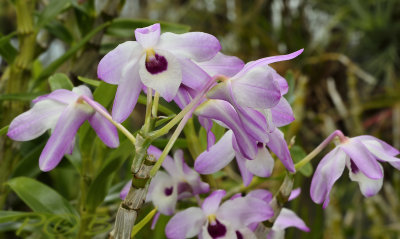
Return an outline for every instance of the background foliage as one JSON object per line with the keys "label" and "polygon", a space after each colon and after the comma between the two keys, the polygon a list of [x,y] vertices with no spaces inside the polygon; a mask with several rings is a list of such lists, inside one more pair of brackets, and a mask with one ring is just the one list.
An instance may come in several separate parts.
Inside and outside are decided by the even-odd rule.
{"label": "background foliage", "polygon": [[[294,155],[300,155],[310,151],[325,137],[335,129],[340,128],[349,136],[372,134],[400,149],[400,2],[396,0],[183,0],[64,0],[0,0],[0,129],[0,168],[0,236],[4,238],[63,238],[80,235],[79,225],[87,225],[89,237],[104,238],[109,229],[119,203],[119,191],[130,177],[129,169],[132,148],[129,142],[122,142],[117,151],[106,148],[87,124],[79,130],[78,150],[64,160],[60,166],[48,173],[40,173],[38,166],[38,158],[48,137],[47,133],[36,140],[22,143],[13,142],[5,136],[7,126],[15,116],[29,108],[30,100],[51,90],[62,88],[69,89],[84,82],[95,90],[94,98],[103,105],[110,106],[116,87],[97,81],[96,68],[102,56],[121,42],[134,39],[133,29],[157,22],[162,22],[162,30],[180,33],[190,30],[208,32],[220,38],[224,53],[236,55],[246,61],[305,48],[304,53],[296,60],[274,64],[274,68],[288,79],[291,87],[288,96],[295,112],[296,121],[284,129],[287,140],[295,138]],[[378,195],[364,200],[356,186],[347,179],[341,179],[331,195],[332,202],[326,210],[312,203],[308,194],[312,169],[310,165],[294,182],[304,190],[300,198],[289,204],[300,215],[311,229],[309,234],[293,229],[288,230],[287,237],[298,238],[395,238],[400,236],[400,174],[388,167],[383,190]],[[147,227],[138,233],[138,238],[164,238],[163,228],[168,218],[162,217],[154,232]],[[134,132],[143,122],[143,107],[138,105],[130,118],[124,124]],[[177,107],[159,107],[166,116],[176,113]],[[278,187],[273,177],[262,184],[271,188]],[[229,172],[225,171],[216,178],[222,186]],[[188,145],[182,137],[176,146],[184,149]],[[142,210],[142,218],[153,208],[149,205]],[[167,140],[159,140],[156,146],[162,147]],[[138,102],[145,103],[144,95]],[[319,159],[313,161],[314,167]]]}

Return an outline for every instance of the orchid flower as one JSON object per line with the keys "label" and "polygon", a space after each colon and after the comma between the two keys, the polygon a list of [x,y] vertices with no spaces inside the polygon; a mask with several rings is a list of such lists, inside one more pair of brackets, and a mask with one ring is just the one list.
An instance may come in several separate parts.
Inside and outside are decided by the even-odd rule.
{"label": "orchid flower", "polygon": [[[33,107],[28,111],[16,117],[11,123],[7,135],[14,140],[19,141],[27,141],[38,137],[49,129],[53,131],[39,158],[39,166],[42,171],[49,171],[56,167],[61,160],[64,154],[71,154],[73,150],[75,142],[75,135],[80,127],[87,119],[101,140],[108,146],[112,148],[118,147],[119,143],[117,129],[105,118],[79,97],[84,96],[89,100],[93,99],[92,93],[88,87],[83,85],[75,87],[71,91],[63,89],[58,89],[47,95],[41,96],[33,100]],[[105,111],[105,108],[98,103],[94,101],[91,103],[96,105]]]}
{"label": "orchid flower", "polygon": [[199,76],[195,74],[200,69],[192,60],[200,62],[209,60],[214,57],[221,48],[219,41],[213,36],[209,34],[200,32],[193,32],[182,34],[166,33],[160,34],[160,24],[156,24],[143,28],[139,28],[135,30],[136,41],[128,41],[119,45],[105,56],[100,62],[98,68],[98,77],[105,82],[118,85],[117,91],[112,112],[113,118],[118,122],[124,121],[132,111],[136,104],[140,92],[143,86],[149,87],[157,91],[165,100],[170,101],[175,97],[181,83],[194,89],[198,89],[203,81],[198,80]]}
{"label": "orchid flower", "polygon": [[312,200],[317,203],[323,203],[324,209],[329,203],[329,195],[334,183],[342,174],[346,166],[349,171],[350,180],[358,182],[362,194],[366,197],[370,197],[376,194],[381,189],[383,181],[383,169],[378,161],[387,162],[396,168],[400,170],[400,159],[395,157],[399,151],[383,141],[371,136],[364,135],[352,138],[344,137],[338,145],[321,160],[314,174],[311,184],[311,188],[310,192]]}
{"label": "orchid flower", "polygon": [[[146,201],[152,201],[155,206],[157,207],[159,212],[166,215],[171,215],[174,213],[176,204],[178,200],[200,194],[209,192],[209,185],[201,181],[200,176],[197,172],[192,169],[185,163],[182,150],[177,150],[174,155],[174,157],[167,156],[162,165],[166,172],[159,171],[151,182],[149,188]],[[147,151],[149,155],[152,155],[158,159],[162,153],[161,150],[153,146],[150,146]],[[125,198],[129,191],[132,181],[129,181],[121,192],[120,195],[121,199]]]}
{"label": "orchid flower", "polygon": [[[284,230],[289,227],[295,227],[305,232],[309,232],[310,230],[306,225],[304,221],[291,210],[286,208],[282,208],[271,229],[267,236],[267,239],[284,239],[285,232]],[[262,189],[258,189],[250,192],[246,197],[252,197],[257,198],[266,202],[270,204],[274,196],[269,191]],[[292,191],[289,197],[289,202],[299,196],[301,189],[297,188]],[[254,229],[257,227],[257,223],[250,225],[250,228]]]}
{"label": "orchid flower", "polygon": [[234,108],[237,112],[240,119],[244,125],[248,126],[247,130],[252,138],[257,141],[263,143],[267,143],[269,139],[265,132],[271,132],[275,129],[272,125],[271,108],[275,108],[274,113],[276,120],[279,125],[284,125],[291,122],[290,119],[294,119],[290,106],[282,96],[288,92],[288,85],[285,79],[278,74],[275,70],[267,65],[275,62],[293,59],[302,53],[302,49],[291,54],[264,58],[259,60],[247,63],[238,73],[231,77],[221,76],[219,78],[222,82],[213,87],[207,94],[207,97],[211,99],[218,99],[228,101]]}
{"label": "orchid flower", "polygon": [[197,207],[191,207],[180,212],[173,216],[168,223],[165,230],[168,238],[178,239],[194,237],[198,234],[200,238],[207,239],[216,239],[231,238],[246,239],[255,238],[254,234],[248,226],[254,223],[258,223],[266,220],[273,216],[273,211],[269,204],[264,201],[254,197],[236,197],[221,204],[221,200],[226,194],[224,190],[215,191],[203,201],[201,208]]}

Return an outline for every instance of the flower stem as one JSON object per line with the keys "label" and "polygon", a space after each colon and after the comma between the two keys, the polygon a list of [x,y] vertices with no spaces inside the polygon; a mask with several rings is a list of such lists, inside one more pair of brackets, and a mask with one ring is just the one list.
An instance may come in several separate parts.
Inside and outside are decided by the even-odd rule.
{"label": "flower stem", "polygon": [[176,125],[179,121],[191,111],[190,115],[194,110],[191,110],[196,107],[203,98],[205,94],[208,90],[214,83],[215,81],[214,79],[210,79],[206,84],[204,87],[196,96],[184,109],[162,128],[149,134],[151,140],[154,140],[168,133],[170,129]]}
{"label": "flower stem", "polygon": [[144,134],[147,135],[150,129],[151,120],[152,112],[152,94],[153,90],[151,88],[147,88],[147,95],[146,110],[145,117],[144,130]]}
{"label": "flower stem", "polygon": [[136,140],[136,138],[121,124],[113,120],[111,115],[107,112],[105,111],[96,104],[95,104],[93,100],[92,100],[86,96],[82,95],[81,98],[82,99],[87,103],[96,111],[99,113],[109,121],[119,130],[134,144],[135,144]]}
{"label": "flower stem", "polygon": [[347,139],[340,130],[336,130],[330,135],[319,145],[310,153],[300,161],[299,162],[295,164],[295,169],[298,170],[304,166],[308,163],[325,148],[335,137],[338,137],[341,142],[345,142]]}
{"label": "flower stem", "polygon": [[158,92],[155,92],[154,99],[152,107],[152,114],[153,118],[156,118],[158,113],[159,97],[160,96]]}

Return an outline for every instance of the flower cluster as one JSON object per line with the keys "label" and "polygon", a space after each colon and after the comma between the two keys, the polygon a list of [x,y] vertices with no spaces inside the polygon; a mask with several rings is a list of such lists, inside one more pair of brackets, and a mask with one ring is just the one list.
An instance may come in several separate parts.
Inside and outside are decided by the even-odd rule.
{"label": "flower cluster", "polygon": [[[290,124],[294,119],[293,111],[284,96],[288,91],[288,82],[268,65],[276,62],[290,60],[300,55],[304,49],[289,54],[263,58],[246,64],[237,57],[222,54],[219,41],[212,35],[200,32],[192,32],[183,34],[161,33],[160,24],[156,24],[135,30],[136,41],[124,42],[110,52],[100,61],[97,72],[100,79],[108,83],[118,85],[111,116],[104,107],[94,101],[90,90],[85,86],[76,87],[71,91],[60,89],[33,100],[33,108],[12,120],[7,136],[18,141],[32,140],[50,129],[52,133],[39,159],[40,170],[48,171],[56,167],[64,155],[72,152],[75,144],[75,135],[80,127],[87,119],[101,140],[109,147],[118,147],[119,141],[116,126],[128,118],[135,106],[141,91],[156,92],[168,102],[173,101],[182,109],[189,107],[191,111],[181,111],[196,114],[199,122],[207,133],[207,149],[195,158],[194,171],[185,163],[182,150],[177,150],[173,158],[167,156],[162,164],[166,172],[159,171],[152,180],[148,189],[147,201],[152,201],[161,214],[174,215],[178,200],[195,197],[200,207],[191,207],[179,212],[173,216],[166,227],[167,238],[186,238],[196,236],[203,238],[256,238],[255,231],[258,225],[274,216],[271,193],[265,190],[254,190],[243,196],[239,194],[221,203],[226,194],[225,190],[215,190],[202,201],[199,195],[210,191],[209,185],[201,181],[199,174],[212,174],[222,169],[235,158],[245,186],[249,185],[255,175],[259,177],[270,177],[274,168],[274,159],[270,151],[277,157],[291,174],[296,172],[286,141],[280,127]],[[322,159],[316,170],[311,183],[311,197],[314,202],[328,205],[331,188],[347,166],[350,179],[359,183],[362,194],[367,197],[374,195],[381,189],[383,180],[383,169],[378,161],[387,162],[400,170],[399,150],[372,136],[345,137],[341,132],[335,131],[320,147],[326,147],[331,140],[338,136],[341,142]],[[275,221],[267,238],[282,238],[284,228],[294,226],[304,231],[310,230],[294,212],[283,208]],[[211,130],[214,123],[228,129],[218,143]],[[158,159],[163,152],[151,145],[146,152]],[[125,198],[132,185],[129,181],[121,193],[121,198]]]}

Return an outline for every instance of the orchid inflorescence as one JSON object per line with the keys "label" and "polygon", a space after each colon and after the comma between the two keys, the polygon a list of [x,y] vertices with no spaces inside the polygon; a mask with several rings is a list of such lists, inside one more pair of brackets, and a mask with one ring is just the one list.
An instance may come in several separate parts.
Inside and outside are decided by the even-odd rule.
{"label": "orchid inflorescence", "polygon": [[[292,175],[315,156],[307,157],[295,165],[280,127],[290,124],[294,119],[293,111],[284,96],[289,88],[287,81],[271,67],[271,63],[293,59],[302,53],[303,49],[289,54],[264,58],[244,64],[239,58],[222,54],[219,40],[208,33],[194,32],[181,34],[161,33],[160,24],[156,24],[135,30],[136,41],[124,42],[103,57],[98,66],[98,77],[107,83],[118,85],[111,114],[100,104],[95,101],[89,88],[83,85],[75,87],[72,91],[61,89],[35,99],[31,109],[15,118],[9,127],[8,136],[16,141],[26,141],[36,138],[49,129],[52,133],[38,161],[41,171],[49,171],[56,167],[65,154],[71,154],[75,144],[75,135],[80,127],[87,119],[100,138],[109,148],[119,147],[118,129],[128,136],[136,148],[136,153],[143,152],[144,158],[151,157],[157,159],[156,166],[145,167],[143,159],[139,158],[132,163],[139,166],[133,168],[134,178],[126,184],[121,193],[121,199],[131,200],[137,189],[144,188],[147,201],[151,201],[161,214],[172,216],[165,229],[167,238],[189,238],[197,235],[202,238],[281,238],[286,227],[293,226],[305,231],[309,230],[303,221],[291,210],[277,206],[280,197],[275,197],[265,189],[248,190],[246,196],[239,193],[227,198],[226,191],[202,181],[205,175],[216,173],[225,167],[235,158],[245,187],[250,185],[255,176],[263,178],[271,176],[274,169],[275,157],[280,160],[287,170],[287,175]],[[322,159],[316,170],[311,183],[311,197],[314,202],[323,204],[324,209],[328,204],[332,186],[347,166],[350,179],[359,183],[362,194],[366,197],[374,196],[382,187],[383,177],[383,168],[378,161],[387,162],[400,170],[399,150],[372,136],[345,137],[341,131],[336,131],[316,148],[317,154],[334,139],[338,139],[336,147]],[[183,150],[177,150],[172,158],[168,154],[174,142],[188,119],[195,115],[206,132],[207,149],[196,156],[193,169],[185,162]],[[154,115],[146,113],[145,126],[135,137],[120,124],[127,119],[135,107],[142,89],[148,96],[147,108],[151,107]],[[183,110],[164,127],[156,131],[148,119],[156,115],[159,96],[168,102],[173,101]],[[163,151],[151,145],[151,141],[166,133],[181,120],[178,127]],[[223,136],[217,141],[212,129],[214,123],[227,129]],[[291,185],[280,193],[291,199],[298,190],[293,191]],[[185,200],[196,205],[182,210],[177,208],[178,203]],[[139,172],[144,173],[145,184],[139,186],[135,181]],[[273,223],[262,234],[266,221]],[[165,171],[157,171],[161,164]],[[118,238],[118,229],[112,235]],[[156,215],[153,225],[158,221]]]}

